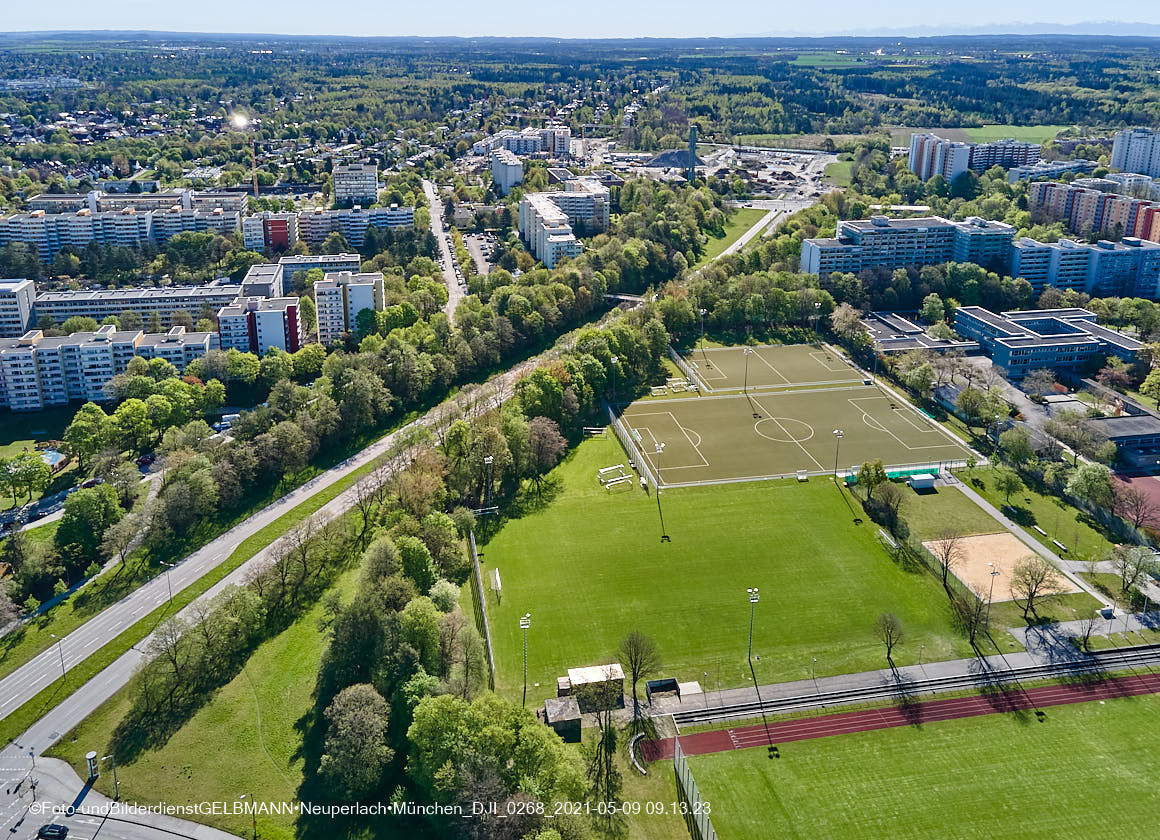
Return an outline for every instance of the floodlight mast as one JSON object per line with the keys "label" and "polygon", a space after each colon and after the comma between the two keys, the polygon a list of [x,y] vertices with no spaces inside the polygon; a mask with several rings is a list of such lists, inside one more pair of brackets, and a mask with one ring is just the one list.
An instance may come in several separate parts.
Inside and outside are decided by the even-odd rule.
{"label": "floodlight mast", "polygon": [[527,613],[519,619],[519,625],[522,631],[523,639],[523,706],[526,706],[527,674],[527,632],[530,627],[530,622],[531,614]]}

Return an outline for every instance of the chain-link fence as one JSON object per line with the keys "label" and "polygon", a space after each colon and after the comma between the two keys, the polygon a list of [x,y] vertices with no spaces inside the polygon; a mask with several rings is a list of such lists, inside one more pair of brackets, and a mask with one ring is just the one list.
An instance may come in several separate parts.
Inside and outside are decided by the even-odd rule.
{"label": "chain-link fence", "polygon": [[691,835],[696,840],[717,840],[717,835],[711,821],[709,813],[710,807],[702,798],[688,763],[681,748],[678,737],[674,739],[673,765],[683,803],[686,808],[684,816]]}
{"label": "chain-link fence", "polygon": [[474,532],[469,531],[469,544],[473,565],[472,586],[475,605],[476,621],[477,627],[483,639],[487,657],[489,670],[489,686],[493,691],[495,687],[495,665],[486,612],[486,598],[478,556]]}

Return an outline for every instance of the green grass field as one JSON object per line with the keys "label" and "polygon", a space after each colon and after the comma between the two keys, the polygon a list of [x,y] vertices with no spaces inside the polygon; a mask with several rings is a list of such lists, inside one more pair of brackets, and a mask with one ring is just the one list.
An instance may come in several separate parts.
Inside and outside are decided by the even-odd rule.
{"label": "green grass field", "polygon": [[825,177],[835,186],[846,187],[850,186],[851,182],[852,168],[852,161],[840,160],[831,163],[826,166],[824,172]]}
{"label": "green grass field", "polygon": [[851,67],[866,63],[867,57],[854,54],[831,52],[808,52],[797,54],[791,63],[799,66],[820,67]]}
{"label": "green grass field", "polygon": [[780,746],[781,759],[769,760],[764,748],[694,757],[689,760],[721,840],[764,840],[768,838],[810,838],[814,840],[974,840],[978,838],[1014,838],[1036,840],[1155,836],[1155,780],[1160,772],[1160,755],[1142,733],[1151,730],[1160,712],[1160,697],[1147,696],[1050,708],[1045,722],[996,715],[792,743]]}
{"label": "green grass field", "polygon": [[724,251],[738,240],[741,236],[766,215],[768,211],[757,208],[738,208],[728,217],[724,229],[724,234],[720,237],[710,236],[704,252],[695,267],[703,265],[715,259]]}
{"label": "green grass field", "polygon": [[1060,125],[1036,125],[1030,126],[1008,125],[985,125],[981,127],[964,129],[970,140],[977,142],[990,142],[1010,138],[1025,142],[1042,143],[1055,138],[1060,131],[1066,130],[1070,126]]}
{"label": "green grass field", "polygon": [[746,587],[761,588],[754,629],[757,678],[764,683],[803,678],[814,656],[819,675],[884,668],[884,655],[871,630],[878,615],[889,610],[900,616],[909,634],[898,661],[917,661],[921,643],[929,660],[969,655],[969,645],[951,628],[945,597],[933,577],[902,570],[877,543],[877,525],[853,523],[856,504],[826,480],[744,483],[665,491],[662,502],[669,543],[661,543],[656,500],[638,489],[610,496],[595,480],[597,469],[627,460],[614,439],[609,436],[585,441],[551,477],[560,486],[559,495],[540,510],[507,522],[481,551],[485,571],[498,566],[503,584],[502,604],[488,591],[488,609],[497,665],[497,689],[508,697],[519,697],[522,681],[520,615],[532,613],[528,644],[529,703],[555,694],[555,679],[572,667],[614,662],[620,638],[633,629],[655,637],[663,657],[663,675],[707,682],[713,688],[747,683],[746,650],[749,615]]}
{"label": "green grass field", "polygon": [[[303,778],[302,739],[297,722],[312,709],[315,680],[328,635],[320,624],[324,612],[320,603],[281,633],[259,646],[241,673],[226,685],[161,748],[145,752],[136,762],[117,766],[122,802],[235,801],[242,793],[264,801],[294,801]],[[108,736],[130,707],[130,694],[123,689],[53,748],[51,754],[69,761],[82,775],[86,750],[106,748]],[[296,836],[292,815],[259,816],[258,835],[269,840],[291,840]],[[249,834],[250,817],[221,815],[202,818],[206,823],[238,835]],[[347,600],[355,593],[358,569],[345,572],[333,588]],[[112,796],[112,774],[101,775],[96,788]]]}
{"label": "green grass field", "polygon": [[901,514],[908,524],[912,535],[921,541],[935,538],[943,529],[952,528],[965,535],[997,532],[1002,530],[1000,523],[955,488],[941,487],[932,492],[916,493],[908,490]]}
{"label": "green grass field", "polygon": [[[1050,540],[1058,540],[1069,548],[1065,558],[1075,560],[1102,559],[1113,545],[1094,525],[1088,516],[1059,498],[1045,495],[1031,488],[1027,488],[1022,492],[1012,495],[1009,504],[1015,512],[1008,511],[1014,521],[1030,531],[1033,536],[1040,537],[1033,529],[1036,524],[1048,534],[1045,540],[1050,548]],[[971,485],[999,509],[1009,505],[1004,496],[995,489],[991,469],[983,468],[972,471],[972,476],[983,482],[982,486]],[[965,470],[957,470],[959,479],[970,481]]]}
{"label": "green grass field", "polygon": [[75,412],[70,406],[61,406],[33,413],[0,412],[0,457],[11,457],[26,449],[32,450],[36,441],[59,440],[70,422]]}

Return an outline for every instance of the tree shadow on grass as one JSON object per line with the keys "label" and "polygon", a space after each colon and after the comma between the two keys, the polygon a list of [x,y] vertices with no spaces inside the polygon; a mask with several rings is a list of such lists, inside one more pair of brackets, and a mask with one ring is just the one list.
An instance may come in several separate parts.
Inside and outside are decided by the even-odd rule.
{"label": "tree shadow on grass", "polygon": [[994,667],[981,656],[971,661],[969,669],[975,679],[975,687],[981,697],[997,712],[1009,714],[1020,723],[1030,723],[1033,718],[1030,701],[1024,689],[1016,682],[1007,679],[1003,671]]}
{"label": "tree shadow on grass", "polygon": [[896,669],[893,669],[892,674],[893,701],[895,706],[907,721],[908,725],[921,728],[924,718],[923,704],[920,702],[916,684],[914,679],[904,675]]}

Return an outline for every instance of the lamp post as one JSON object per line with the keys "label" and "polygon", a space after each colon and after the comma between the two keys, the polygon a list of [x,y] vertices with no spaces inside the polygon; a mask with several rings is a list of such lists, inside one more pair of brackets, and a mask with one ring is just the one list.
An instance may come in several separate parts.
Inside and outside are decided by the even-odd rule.
{"label": "lamp post", "polygon": [[484,457],[483,462],[486,468],[485,491],[484,507],[490,507],[490,498],[492,478],[492,468],[494,457],[489,455]]}
{"label": "lamp post", "polygon": [[844,437],[844,430],[840,429],[834,429],[833,433],[835,440],[835,454],[834,475],[835,481],[837,481],[838,473],[838,467],[840,444],[841,439]]}
{"label": "lamp post", "polygon": [[610,357],[610,361],[612,366],[611,372],[612,378],[612,399],[615,404],[616,400],[615,385],[617,366],[619,362],[619,358],[616,354]]}
{"label": "lamp post", "polygon": [[114,801],[119,800],[119,786],[114,755],[111,754],[103,757],[101,760],[106,761],[104,760],[110,761],[114,780]]}
{"label": "lamp post", "polygon": [[657,442],[655,448],[657,472],[656,490],[656,494],[658,509],[658,513],[661,529],[661,541],[664,542],[670,541],[664,524],[663,513],[661,502],[661,458],[666,444],[662,442]]}
{"label": "lamp post", "polygon": [[988,628],[989,626],[989,622],[995,578],[1000,575],[1000,571],[994,567],[994,563],[989,561],[988,566],[992,568],[990,572],[991,580],[989,590],[987,610],[986,618]]}
{"label": "lamp post", "polygon": [[816,335],[817,331],[818,320],[820,316],[820,310],[821,304],[818,300],[814,304],[814,331]]}
{"label": "lamp post", "polygon": [[168,585],[169,597],[169,603],[172,604],[173,598],[173,591],[170,576],[170,570],[176,567],[175,564],[171,564],[164,561],[160,561],[162,565],[166,567],[165,577]]}
{"label": "lamp post", "polygon": [[60,661],[62,672],[62,678],[66,678],[67,674],[63,652],[63,639],[55,634],[49,633],[50,637],[56,640],[56,644],[58,648],[58,652],[60,657]]}
{"label": "lamp post", "polygon": [[530,613],[527,613],[519,619],[519,625],[522,631],[523,639],[523,704],[526,708],[527,669],[527,632],[530,627]]}
{"label": "lamp post", "polygon": [[743,393],[747,393],[747,379],[749,356],[753,353],[752,348],[747,347],[742,351],[745,359],[745,368],[743,388]]}
{"label": "lamp post", "polygon": [[252,840],[257,840],[256,819],[256,801],[253,795],[242,793],[239,798],[241,800],[250,799],[252,807],[250,808],[252,819]]}

